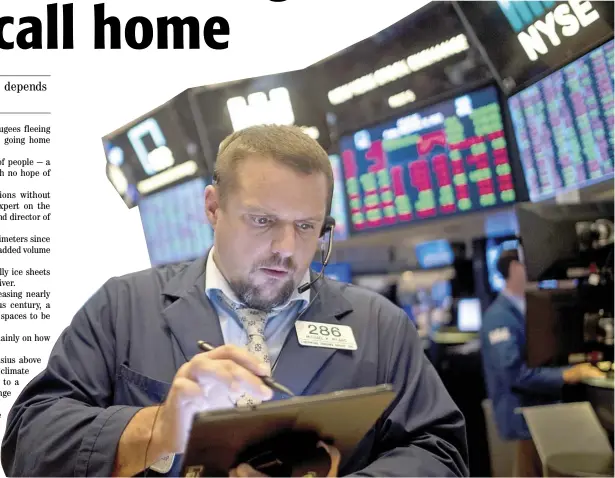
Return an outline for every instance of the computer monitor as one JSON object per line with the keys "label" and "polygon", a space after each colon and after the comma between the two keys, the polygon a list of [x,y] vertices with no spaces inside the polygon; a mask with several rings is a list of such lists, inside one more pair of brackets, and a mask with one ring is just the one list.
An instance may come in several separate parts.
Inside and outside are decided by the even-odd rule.
{"label": "computer monitor", "polygon": [[482,312],[480,299],[476,298],[464,298],[457,301],[457,328],[462,332],[477,332],[480,330],[482,322]]}
{"label": "computer monitor", "polygon": [[529,280],[534,282],[555,279],[560,280],[574,278],[567,275],[570,269],[576,267],[588,267],[587,254],[579,250],[577,227],[581,222],[592,222],[598,219],[607,219],[613,221],[614,210],[613,202],[598,202],[582,204],[551,204],[541,203],[535,204],[525,203],[516,205],[516,210],[524,262],[526,267]]}

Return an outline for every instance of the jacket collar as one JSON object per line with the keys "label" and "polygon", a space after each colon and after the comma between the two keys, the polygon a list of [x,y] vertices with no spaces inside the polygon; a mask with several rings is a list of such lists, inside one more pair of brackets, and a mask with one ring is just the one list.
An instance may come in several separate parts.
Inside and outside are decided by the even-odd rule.
{"label": "jacket collar", "polygon": [[[167,325],[178,344],[186,361],[201,351],[197,345],[198,340],[206,341],[215,347],[223,345],[224,341],[218,316],[206,294],[205,274],[207,255],[189,264],[169,279],[162,291],[167,304],[162,313]],[[295,332],[291,331],[280,354],[277,367],[274,371],[274,378],[288,386],[297,394],[301,394],[315,375],[336,350],[332,349],[300,346]],[[311,303],[299,320],[335,324],[353,310],[351,303],[343,296],[345,286],[333,283],[324,277],[313,286]],[[315,273],[311,271],[310,278],[315,279]]]}
{"label": "jacket collar", "polygon": [[518,306],[513,303],[509,297],[504,294],[499,294],[497,299],[502,305],[504,307],[510,311],[515,315],[519,321],[524,322],[525,318],[524,315],[518,307]]}
{"label": "jacket collar", "polygon": [[[163,294],[169,298],[174,299],[184,298],[198,294],[206,297],[206,267],[208,255],[196,260],[189,264],[168,280],[163,289]],[[331,284],[331,281],[324,276],[313,288],[313,297],[311,306],[318,304],[326,303],[331,313],[336,316],[341,316],[353,309],[349,301],[340,294],[337,286]],[[313,271],[310,271],[310,279],[314,280],[317,274]]]}
{"label": "jacket collar", "polygon": [[205,256],[190,263],[169,279],[166,283],[163,289],[163,295],[175,299],[185,297],[195,289],[201,292],[205,293],[205,269],[207,257]]}

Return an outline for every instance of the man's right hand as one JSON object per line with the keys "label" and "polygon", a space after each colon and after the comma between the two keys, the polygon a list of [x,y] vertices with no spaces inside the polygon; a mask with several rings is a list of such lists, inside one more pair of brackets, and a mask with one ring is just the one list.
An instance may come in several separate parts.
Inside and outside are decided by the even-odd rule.
{"label": "man's right hand", "polygon": [[174,453],[184,453],[194,414],[199,412],[225,408],[232,408],[239,397],[245,393],[263,401],[271,399],[274,392],[262,383],[259,377],[269,373],[269,368],[246,350],[232,345],[225,345],[212,351],[198,354],[180,368],[174,378],[166,400],[160,407],[153,431],[152,446],[161,456]]}
{"label": "man's right hand", "polygon": [[581,363],[570,368],[564,371],[563,376],[565,382],[569,384],[575,384],[585,379],[596,378],[605,378],[606,374],[596,367],[589,363]]}

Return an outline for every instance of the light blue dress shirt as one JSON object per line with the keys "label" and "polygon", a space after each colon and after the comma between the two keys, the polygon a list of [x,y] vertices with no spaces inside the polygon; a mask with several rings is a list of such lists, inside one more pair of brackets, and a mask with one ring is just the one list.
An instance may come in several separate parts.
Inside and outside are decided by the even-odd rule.
{"label": "light blue dress shirt", "polygon": [[505,296],[521,313],[524,317],[526,313],[526,303],[525,299],[512,294],[512,293],[505,288],[501,290],[501,294]]}
{"label": "light blue dress shirt", "polygon": [[[219,318],[225,344],[232,344],[245,348],[248,340],[247,334],[236,314],[222,299],[221,294],[235,303],[240,304],[239,300],[232,290],[214,261],[212,246],[206,265],[205,277],[206,293],[214,308]],[[288,335],[291,331],[298,316],[308,305],[310,301],[310,288],[301,295],[296,289],[293,295],[286,304],[273,310],[275,314],[268,318],[265,329],[265,339],[269,352],[272,368],[275,366],[281,350]],[[302,283],[310,281],[309,268]]]}

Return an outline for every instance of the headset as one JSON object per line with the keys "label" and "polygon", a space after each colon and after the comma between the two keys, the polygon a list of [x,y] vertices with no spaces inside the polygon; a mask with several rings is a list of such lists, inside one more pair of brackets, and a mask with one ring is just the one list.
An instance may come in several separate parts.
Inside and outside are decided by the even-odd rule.
{"label": "headset", "polygon": [[[325,269],[330,259],[333,248],[334,229],[336,224],[335,220],[331,215],[333,198],[332,196],[327,208],[327,213],[321,230],[319,235],[320,239],[329,233],[328,243],[326,249],[321,249],[321,256],[322,268],[321,270],[314,280],[303,284],[298,287],[298,292],[301,294],[305,292],[324,276]],[[218,155],[224,151],[237,137],[241,135],[241,131],[234,133],[235,137],[227,142],[220,142]],[[213,179],[212,183],[215,185],[219,183],[219,178],[217,172],[214,171],[212,179]],[[274,1],[285,1],[283,0],[271,0]]]}
{"label": "headset", "polygon": [[322,268],[316,278],[309,282],[303,284],[298,287],[298,292],[301,294],[305,292],[324,276],[325,269],[329,262],[333,248],[333,243],[335,224],[335,219],[331,216],[327,214],[319,237],[324,237],[328,232],[329,234],[328,241],[326,249],[321,249],[321,254]]}

